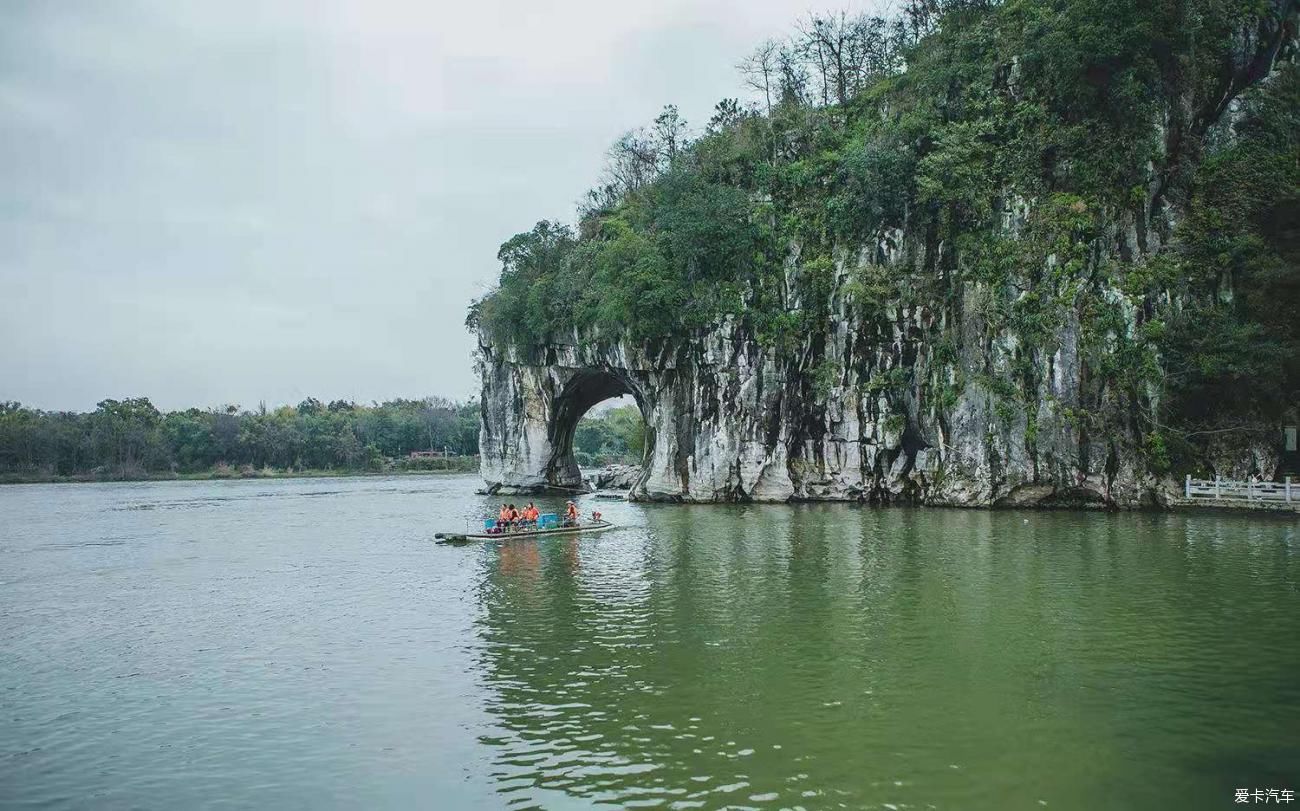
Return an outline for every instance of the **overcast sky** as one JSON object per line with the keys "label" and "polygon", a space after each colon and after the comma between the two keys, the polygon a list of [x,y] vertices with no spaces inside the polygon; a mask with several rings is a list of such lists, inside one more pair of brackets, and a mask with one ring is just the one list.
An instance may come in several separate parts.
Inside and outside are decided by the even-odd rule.
{"label": "overcast sky", "polygon": [[649,122],[665,103],[677,103],[694,129],[704,124],[719,97],[742,95],[735,64],[762,38],[785,34],[810,5],[800,0],[657,0],[653,2],[490,0],[453,4],[357,0],[353,2],[12,1],[0,3],[0,398],[49,409],[89,409],[104,397],[150,396],[159,408],[295,403],[308,396],[364,401],[434,394],[462,398],[477,391],[464,319],[467,304],[492,285],[498,244],[544,217],[572,221],[576,202],[598,177],[606,147],[623,131]]}

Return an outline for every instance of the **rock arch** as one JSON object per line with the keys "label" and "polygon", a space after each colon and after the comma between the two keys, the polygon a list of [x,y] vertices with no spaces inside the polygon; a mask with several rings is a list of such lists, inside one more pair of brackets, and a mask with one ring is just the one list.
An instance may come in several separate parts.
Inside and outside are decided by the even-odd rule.
{"label": "rock arch", "polygon": [[753,363],[762,365],[749,342],[684,341],[633,347],[623,343],[532,346],[497,346],[480,334],[478,364],[482,382],[480,446],[481,473],[490,491],[507,493],[578,489],[584,485],[571,449],[577,421],[594,403],[625,394],[636,400],[646,424],[646,447],[641,477],[631,490],[633,499],[685,501],[786,500],[795,494],[787,466],[781,375],[770,362],[765,370],[754,370]]}
{"label": "rock arch", "polygon": [[551,447],[551,458],[546,468],[548,485],[581,488],[582,477],[573,453],[573,442],[578,422],[593,406],[605,400],[631,394],[640,408],[643,397],[638,394],[637,386],[623,370],[603,368],[576,369],[570,375],[559,375],[567,378],[554,398],[548,428],[548,440]]}
{"label": "rock arch", "polygon": [[[592,341],[525,346],[497,345],[480,333],[478,365],[482,381],[480,448],[481,473],[491,492],[571,491],[584,485],[571,451],[575,424],[591,405],[609,397],[630,393],[647,423],[647,449],[641,475],[630,491],[634,500],[705,502],[815,500],[991,506],[1001,503],[1051,504],[1092,491],[1108,506],[1138,506],[1149,501],[1147,475],[1134,464],[1108,465],[1107,460],[1133,457],[1120,451],[1124,436],[1083,436],[1068,414],[1081,403],[1077,322],[1067,323],[1034,412],[1001,396],[975,373],[988,368],[1008,368],[1004,349],[963,333],[981,323],[964,310],[955,331],[961,339],[957,359],[938,360],[932,335],[942,327],[942,316],[923,308],[896,308],[897,322],[864,324],[846,310],[836,313],[826,339],[780,350],[767,346],[734,322],[659,342]],[[955,368],[966,371],[961,386],[951,385]]]}
{"label": "rock arch", "polygon": [[[575,491],[585,486],[573,452],[574,435],[580,418],[595,404],[611,398],[631,394],[646,418],[649,394],[643,377],[624,367],[599,359],[584,359],[546,347],[534,348],[532,352],[507,351],[499,352],[489,344],[481,342],[479,362],[483,383],[480,437],[481,474],[492,492],[514,492]],[[654,442],[647,418],[647,453]]]}

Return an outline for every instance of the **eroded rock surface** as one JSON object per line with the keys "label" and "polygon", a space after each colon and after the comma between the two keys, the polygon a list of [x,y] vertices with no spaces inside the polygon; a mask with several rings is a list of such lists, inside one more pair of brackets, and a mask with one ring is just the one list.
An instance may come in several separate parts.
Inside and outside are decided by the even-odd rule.
{"label": "eroded rock surface", "polygon": [[[798,358],[775,358],[733,327],[725,326],[699,338],[652,348],[600,343],[537,348],[535,356],[482,343],[483,423],[480,443],[483,477],[491,487],[522,490],[584,487],[571,451],[573,427],[595,398],[631,393],[648,422],[646,463],[630,489],[635,499],[701,501],[855,500],[989,506],[1029,485],[1040,501],[1066,489],[1101,503],[1138,504],[1155,484],[1134,467],[1108,463],[1127,454],[1122,437],[1081,437],[1061,412],[1077,401],[1078,378],[1059,375],[1042,383],[1048,401],[1036,411],[1037,439],[1026,443],[1027,414],[1021,409],[1006,414],[987,387],[972,381],[944,408],[928,384],[932,362],[924,337],[933,326],[920,314],[900,313],[888,342],[870,349],[860,345],[861,327],[846,318],[838,327],[842,339],[824,350],[837,368],[837,380],[825,391],[815,391]],[[871,383],[895,369],[907,369],[910,382],[887,389]],[[982,369],[991,358],[973,350],[961,362]]]}
{"label": "eroded rock surface", "polygon": [[601,490],[630,490],[641,477],[641,468],[635,465],[613,464],[605,467],[598,471],[592,478],[592,482],[595,488]]}
{"label": "eroded rock surface", "polygon": [[[729,321],[702,335],[643,345],[600,339],[532,347],[498,346],[480,335],[480,369],[483,385],[480,449],[483,476],[491,489],[508,491],[577,490],[586,487],[571,450],[576,421],[596,402],[624,394],[634,397],[647,423],[646,458],[631,491],[632,499],[701,502],[817,500],[969,506],[1072,506],[1137,507],[1159,505],[1172,486],[1149,472],[1129,414],[1138,404],[1118,401],[1096,372],[1105,364],[1105,343],[1083,350],[1078,320],[1067,317],[1049,347],[1022,347],[1009,335],[988,334],[979,305],[981,290],[973,284],[951,308],[894,306],[867,323],[849,306],[845,271],[832,301],[834,315],[829,339],[779,353]],[[1008,396],[1014,369],[1032,374],[1034,397]],[[1229,447],[1225,439],[1224,459],[1266,457],[1268,452],[1247,443]],[[1118,294],[1115,300],[1131,329],[1139,317]],[[1085,409],[1096,430],[1083,430],[1079,416]]]}

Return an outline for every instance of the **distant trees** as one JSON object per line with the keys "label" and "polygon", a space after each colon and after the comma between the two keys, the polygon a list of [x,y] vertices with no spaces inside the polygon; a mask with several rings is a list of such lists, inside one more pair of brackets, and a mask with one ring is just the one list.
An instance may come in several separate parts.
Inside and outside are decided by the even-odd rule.
{"label": "distant trees", "polygon": [[147,398],[132,398],[121,402],[110,399],[99,402],[96,411],[89,415],[91,448],[95,457],[118,469],[135,470],[157,465],[165,456],[161,434],[159,430],[161,415]]}
{"label": "distant trees", "polygon": [[640,463],[643,457],[645,442],[645,425],[639,409],[633,405],[611,408],[601,414],[585,416],[579,423],[575,431],[574,442],[575,457],[580,464],[587,465],[605,464],[611,462]]}
{"label": "distant trees", "polygon": [[202,472],[218,466],[290,469],[374,469],[387,457],[404,457],[414,450],[437,449],[460,455],[477,454],[478,404],[432,397],[416,400],[397,400],[367,406],[337,399],[327,405],[311,397],[296,406],[245,411],[233,406],[210,410],[190,409],[163,414],[146,398],[102,401],[93,413],[50,412],[26,408],[15,402],[0,403],[0,475],[31,476],[69,476],[92,474],[114,478],[134,478],[157,472]]}

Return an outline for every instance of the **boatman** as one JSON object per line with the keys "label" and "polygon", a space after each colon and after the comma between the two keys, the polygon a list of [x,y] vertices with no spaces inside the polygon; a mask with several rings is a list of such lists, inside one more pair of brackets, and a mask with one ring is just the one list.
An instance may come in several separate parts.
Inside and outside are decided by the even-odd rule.
{"label": "boatman", "polygon": [[573,526],[577,525],[579,516],[579,512],[576,504],[572,501],[568,501],[566,507],[566,525]]}

